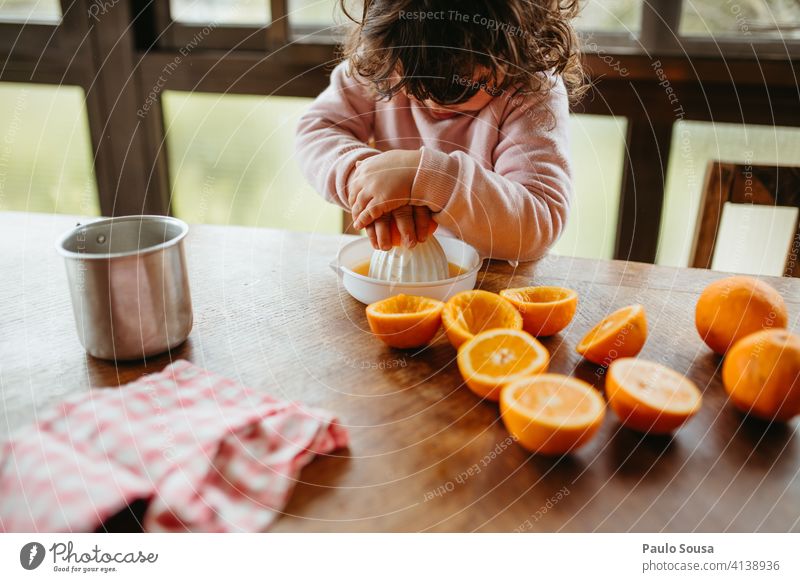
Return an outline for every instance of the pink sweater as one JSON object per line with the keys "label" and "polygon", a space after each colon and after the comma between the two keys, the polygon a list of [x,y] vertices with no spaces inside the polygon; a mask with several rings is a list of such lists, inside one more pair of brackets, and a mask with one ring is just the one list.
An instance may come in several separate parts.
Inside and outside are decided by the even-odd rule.
{"label": "pink sweater", "polygon": [[424,200],[433,211],[441,232],[459,237],[472,245],[485,257],[525,261],[540,258],[562,233],[567,217],[572,188],[569,169],[568,102],[562,80],[558,77],[553,89],[547,95],[519,96],[499,95],[477,113],[442,119],[433,118],[424,105],[400,93],[387,102],[373,99],[364,85],[346,75],[346,63],[341,63],[332,72],[330,84],[300,119],[297,138],[297,159],[306,178],[325,199],[348,210],[346,182],[357,161],[383,151],[395,149],[422,149],[421,161],[413,184],[412,197]]}

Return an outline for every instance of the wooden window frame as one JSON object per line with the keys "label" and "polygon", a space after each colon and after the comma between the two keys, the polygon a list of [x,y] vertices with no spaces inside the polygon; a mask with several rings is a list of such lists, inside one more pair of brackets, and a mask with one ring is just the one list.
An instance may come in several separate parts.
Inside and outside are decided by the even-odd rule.
{"label": "wooden window frame", "polygon": [[269,51],[286,44],[288,37],[287,0],[263,0],[270,3],[270,20],[260,26],[244,24],[232,24],[222,23],[214,26],[210,33],[206,25],[182,22],[174,20],[170,12],[170,0],[155,1],[153,7],[158,38],[157,48],[164,50],[181,50],[201,38],[204,49],[226,50]]}
{"label": "wooden window frame", "polygon": [[68,0],[60,0],[62,18],[57,22],[44,22],[0,21],[0,54],[14,56],[17,60],[26,59],[58,60],[62,61],[77,50],[85,38],[86,26],[81,3]]}
{"label": "wooden window frame", "polygon": [[683,53],[695,56],[714,56],[718,55],[729,58],[775,59],[800,58],[800,39],[788,39],[780,40],[767,36],[753,36],[751,41],[744,41],[742,37],[721,35],[714,37],[703,35],[689,35],[680,33],[680,23],[684,0],[666,0],[666,3],[674,4],[673,9],[677,9],[677,19],[671,22],[676,35],[680,42],[678,47],[672,46],[673,53]]}

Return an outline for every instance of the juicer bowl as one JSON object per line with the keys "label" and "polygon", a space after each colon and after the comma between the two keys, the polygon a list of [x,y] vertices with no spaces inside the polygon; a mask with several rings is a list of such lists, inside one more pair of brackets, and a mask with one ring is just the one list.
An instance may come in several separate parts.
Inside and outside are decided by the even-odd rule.
{"label": "juicer bowl", "polygon": [[356,272],[355,268],[369,262],[372,256],[373,249],[368,239],[364,237],[359,237],[340,248],[335,259],[330,265],[339,278],[346,291],[354,298],[364,304],[369,304],[398,294],[417,295],[445,301],[457,293],[474,288],[483,260],[473,247],[459,239],[434,235],[443,248],[448,261],[461,269],[462,273],[454,277],[432,282],[410,282],[398,283],[374,279]]}

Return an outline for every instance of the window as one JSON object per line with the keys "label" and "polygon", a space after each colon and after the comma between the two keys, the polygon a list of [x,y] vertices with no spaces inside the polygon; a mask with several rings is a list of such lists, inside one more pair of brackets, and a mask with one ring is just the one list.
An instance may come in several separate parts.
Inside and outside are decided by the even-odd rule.
{"label": "window", "polygon": [[583,0],[581,4],[581,12],[575,22],[576,28],[586,31],[611,32],[635,32],[640,28],[641,11],[642,7],[641,0]]}
{"label": "window", "polygon": [[[332,26],[336,23],[341,23],[345,17],[338,12],[338,0],[288,0],[289,22],[294,26],[321,28],[327,28]],[[352,10],[350,4],[347,9]]]}
{"label": "window", "polygon": [[0,20],[5,21],[52,23],[58,23],[62,18],[61,7],[59,0],[0,0]]}
{"label": "window", "polygon": [[582,0],[583,9],[575,23],[584,38],[583,49],[592,52],[616,49],[681,56],[700,55],[753,58],[753,44],[757,45],[759,57],[779,58],[800,53],[800,3],[796,0],[647,0]]}
{"label": "window", "polygon": [[77,87],[0,83],[0,210],[28,211],[85,215],[99,215],[99,209],[83,90]]}
{"label": "window", "polygon": [[[747,126],[732,124],[681,121],[675,124],[666,183],[664,210],[662,218],[657,257],[657,263],[674,266],[688,266],[705,174],[708,162],[714,160],[741,163],[800,166],[800,129],[762,126]],[[714,255],[715,264],[724,264],[730,259]],[[729,220],[741,217],[734,212],[728,211]],[[751,222],[754,228],[757,223],[755,219]]]}
{"label": "window", "polygon": [[174,21],[193,24],[203,24],[207,23],[241,25],[260,25],[267,24],[270,20],[270,5],[269,0],[170,0],[170,12]]}
{"label": "window", "polygon": [[341,233],[342,213],[340,209],[319,197],[303,177],[294,159],[293,143],[296,121],[311,100],[303,98],[266,97],[167,92],[164,97],[165,127],[175,215],[190,222],[262,226],[314,232]]}
{"label": "window", "polygon": [[687,35],[733,37],[741,41],[746,41],[755,37],[768,37],[800,40],[800,2],[793,0],[684,0],[680,29],[681,34]]}
{"label": "window", "polygon": [[626,120],[621,118],[587,115],[571,115],[570,120],[573,171],[575,194],[565,232],[553,248],[553,253],[591,258],[612,258],[615,241],[625,149]]}

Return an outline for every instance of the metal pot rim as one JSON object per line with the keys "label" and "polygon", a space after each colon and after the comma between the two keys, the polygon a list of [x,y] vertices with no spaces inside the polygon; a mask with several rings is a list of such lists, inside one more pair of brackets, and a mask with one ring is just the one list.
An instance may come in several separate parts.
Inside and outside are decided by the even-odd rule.
{"label": "metal pot rim", "polygon": [[[129,215],[107,218],[103,218],[75,226],[60,237],[56,243],[56,249],[61,256],[68,259],[89,260],[106,260],[110,259],[140,256],[156,252],[174,246],[184,239],[189,230],[188,224],[175,217],[159,215]],[[99,225],[135,221],[144,221],[149,219],[154,222],[165,223],[172,223],[180,228],[179,234],[173,238],[162,243],[133,251],[110,253],[85,253],[68,250],[64,246],[67,241],[72,238],[79,229]]]}

